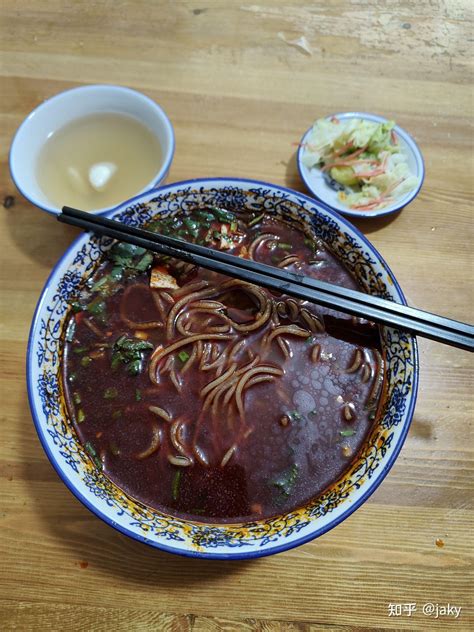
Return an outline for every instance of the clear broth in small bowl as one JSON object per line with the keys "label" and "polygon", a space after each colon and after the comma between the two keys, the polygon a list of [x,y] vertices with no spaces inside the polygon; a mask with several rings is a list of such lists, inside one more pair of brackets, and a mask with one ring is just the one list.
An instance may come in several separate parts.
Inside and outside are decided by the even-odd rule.
{"label": "clear broth in small bowl", "polygon": [[40,187],[51,202],[60,207],[66,204],[88,211],[114,206],[136,194],[148,184],[159,170],[163,158],[160,142],[146,126],[132,116],[111,112],[103,112],[80,118],[61,128],[50,137],[40,152],[37,163],[37,176]]}

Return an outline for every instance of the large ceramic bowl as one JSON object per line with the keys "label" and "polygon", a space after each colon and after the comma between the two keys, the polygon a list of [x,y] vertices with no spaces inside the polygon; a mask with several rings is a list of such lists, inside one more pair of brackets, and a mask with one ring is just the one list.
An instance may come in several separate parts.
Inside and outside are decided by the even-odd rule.
{"label": "large ceramic bowl", "polygon": [[[270,519],[235,525],[209,525],[178,519],[147,507],[129,497],[95,468],[77,438],[63,400],[61,378],[62,337],[70,300],[97,266],[103,253],[111,244],[110,240],[83,234],[73,243],[53,269],[40,298],[33,320],[28,349],[28,391],[32,415],[42,444],[51,462],[63,481],[82,503],[111,526],[135,539],[170,552],[191,556],[217,559],[258,557],[283,551],[312,540],[340,523],[365,502],[385,477],[399,454],[412,418],[417,391],[418,365],[416,341],[410,336],[388,327],[382,333],[387,362],[388,390],[382,416],[376,423],[361,454],[343,477],[321,495],[296,511]],[[231,208],[239,205],[305,224],[332,249],[368,292],[394,301],[405,302],[402,292],[389,268],[379,254],[357,229],[332,211],[304,195],[278,186],[250,180],[217,178],[186,181],[169,185],[130,200],[108,215],[132,225],[139,225],[157,216],[166,216],[201,202]]]}

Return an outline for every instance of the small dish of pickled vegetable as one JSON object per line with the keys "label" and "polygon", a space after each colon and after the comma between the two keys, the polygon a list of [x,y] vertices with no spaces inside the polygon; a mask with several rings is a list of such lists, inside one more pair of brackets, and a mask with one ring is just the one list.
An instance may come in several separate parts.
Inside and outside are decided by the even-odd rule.
{"label": "small dish of pickled vegetable", "polygon": [[424,178],[424,165],[421,153],[413,138],[393,121],[373,114],[354,112],[347,112],[318,119],[304,135],[298,147],[297,162],[300,175],[313,196],[343,214],[360,217],[374,217],[398,211],[411,202],[419,192]]}

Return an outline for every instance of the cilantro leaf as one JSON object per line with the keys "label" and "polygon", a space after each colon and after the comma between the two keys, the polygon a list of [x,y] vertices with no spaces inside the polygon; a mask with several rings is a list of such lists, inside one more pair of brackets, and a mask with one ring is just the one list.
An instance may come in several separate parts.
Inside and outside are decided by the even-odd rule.
{"label": "cilantro leaf", "polygon": [[[131,270],[138,272],[144,272],[149,268],[153,261],[153,254],[144,248],[123,242],[116,242],[108,252],[109,259],[119,268]],[[114,274],[118,275],[118,271]]]}
{"label": "cilantro leaf", "polygon": [[130,337],[123,335],[115,341],[112,353],[112,358],[111,365],[114,370],[121,364],[125,365],[128,372],[132,375],[138,375],[141,371],[143,367],[143,353],[153,349],[153,344],[147,341]]}
{"label": "cilantro leaf", "polygon": [[296,463],[289,468],[280,474],[277,478],[272,481],[272,485],[277,488],[278,488],[281,494],[287,497],[289,497],[293,489],[299,474],[299,469]]}

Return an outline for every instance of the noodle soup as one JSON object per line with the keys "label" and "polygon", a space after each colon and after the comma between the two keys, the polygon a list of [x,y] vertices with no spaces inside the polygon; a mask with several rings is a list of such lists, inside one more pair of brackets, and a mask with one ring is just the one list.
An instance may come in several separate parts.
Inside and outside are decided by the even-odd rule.
{"label": "noodle soup", "polygon": [[[204,522],[236,522],[266,518],[296,509],[324,491],[348,469],[362,447],[376,417],[384,386],[384,367],[378,326],[340,313],[282,295],[125,244],[117,244],[72,305],[63,360],[63,380],[68,408],[81,441],[98,468],[132,497],[163,512]],[[358,288],[353,278],[322,242],[309,239],[296,227],[267,216],[203,207],[149,224],[148,228],[351,288]]]}

